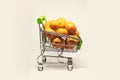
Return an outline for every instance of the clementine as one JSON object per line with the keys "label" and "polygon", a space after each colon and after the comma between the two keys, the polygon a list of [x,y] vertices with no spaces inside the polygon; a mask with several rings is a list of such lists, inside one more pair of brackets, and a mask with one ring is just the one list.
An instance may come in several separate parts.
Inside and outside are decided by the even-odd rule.
{"label": "clementine", "polygon": [[51,20],[50,22],[49,20],[50,26],[51,28],[55,30],[59,28],[59,26],[57,26],[57,24],[56,20]]}
{"label": "clementine", "polygon": [[68,35],[68,31],[64,28],[60,28],[56,30],[56,33],[66,35]]}
{"label": "clementine", "polygon": [[59,28],[64,28],[66,23],[66,20],[63,18],[61,17],[56,20],[57,24],[58,27],[59,25]]}
{"label": "clementine", "polygon": [[64,47],[63,43],[64,45],[63,39],[59,37],[57,37],[53,39],[52,42],[52,46],[53,46],[57,48],[63,48]]}
{"label": "clementine", "polygon": [[47,32],[46,31],[45,34],[48,38],[52,39],[56,36],[53,34],[48,33],[50,32],[55,33],[55,31],[53,29],[49,28],[45,28],[45,32],[46,30]]}
{"label": "clementine", "polygon": [[65,27],[68,31],[69,35],[73,35],[75,33],[76,29],[76,27],[74,23],[72,22],[67,22],[65,26]]}

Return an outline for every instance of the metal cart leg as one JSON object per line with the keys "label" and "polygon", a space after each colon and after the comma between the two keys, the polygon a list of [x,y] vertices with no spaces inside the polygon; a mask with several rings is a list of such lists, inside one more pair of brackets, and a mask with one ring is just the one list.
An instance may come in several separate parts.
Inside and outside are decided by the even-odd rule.
{"label": "metal cart leg", "polygon": [[73,68],[73,65],[72,58],[68,58],[67,70],[68,69],[70,72]]}
{"label": "metal cart leg", "polygon": [[38,69],[38,71],[42,71],[43,69],[43,63],[39,62],[39,58],[44,54],[45,50],[41,50],[41,54],[37,57]]}

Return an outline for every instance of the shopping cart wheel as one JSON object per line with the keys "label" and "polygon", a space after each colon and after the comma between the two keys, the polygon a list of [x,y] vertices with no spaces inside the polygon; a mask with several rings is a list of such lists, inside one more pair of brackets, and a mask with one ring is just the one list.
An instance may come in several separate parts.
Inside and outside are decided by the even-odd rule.
{"label": "shopping cart wheel", "polygon": [[45,56],[42,57],[42,62],[45,63],[46,63],[46,59],[47,60]]}
{"label": "shopping cart wheel", "polygon": [[70,71],[74,70],[73,69],[73,65],[67,65],[67,69]]}
{"label": "shopping cart wheel", "polygon": [[43,65],[44,64],[40,63],[38,65],[38,71],[42,71],[43,69]]}

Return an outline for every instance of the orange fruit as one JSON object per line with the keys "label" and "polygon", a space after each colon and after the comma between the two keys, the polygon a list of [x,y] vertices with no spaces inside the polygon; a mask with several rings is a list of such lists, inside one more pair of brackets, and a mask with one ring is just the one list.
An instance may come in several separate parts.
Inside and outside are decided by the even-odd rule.
{"label": "orange fruit", "polygon": [[49,22],[47,22],[44,24],[44,28],[50,28]]}
{"label": "orange fruit", "polygon": [[65,26],[65,27],[68,31],[69,35],[73,35],[76,31],[76,27],[74,23],[72,22],[67,22]]}
{"label": "orange fruit", "polygon": [[75,32],[75,36],[76,35],[79,37],[80,36],[78,30],[76,30]]}
{"label": "orange fruit", "polygon": [[56,33],[66,35],[68,35],[68,31],[64,28],[60,28],[56,30]]}
{"label": "orange fruit", "polygon": [[53,39],[52,42],[52,46],[53,46],[57,48],[63,48],[64,47],[63,43],[64,45],[63,39],[59,37],[57,37]]}
{"label": "orange fruit", "polygon": [[70,41],[66,40],[66,44],[65,48],[68,49],[73,49],[75,45],[73,42],[68,42]]}
{"label": "orange fruit", "polygon": [[47,32],[50,32],[56,33],[55,32],[53,29],[49,28],[45,28],[45,31],[48,31],[46,32],[45,33],[45,34],[48,38],[52,39],[56,36],[54,35]]}
{"label": "orange fruit", "polygon": [[64,28],[66,23],[66,20],[63,18],[61,17],[56,20],[57,24],[58,27],[59,25],[59,28]]}
{"label": "orange fruit", "polygon": [[[79,40],[78,39],[77,41],[78,37],[77,35],[70,35],[70,37],[73,37],[68,39],[76,44],[78,44]],[[72,39],[75,38],[77,39]]]}
{"label": "orange fruit", "polygon": [[66,38],[66,41],[65,42],[67,46],[64,47],[67,49],[72,49],[78,44],[79,40],[73,39],[74,38],[79,38],[75,35],[70,35],[70,37],[74,37],[72,38]]}
{"label": "orange fruit", "polygon": [[59,28],[59,26],[57,26],[57,24],[56,20],[51,20],[50,22],[49,20],[50,28],[51,28],[55,30]]}

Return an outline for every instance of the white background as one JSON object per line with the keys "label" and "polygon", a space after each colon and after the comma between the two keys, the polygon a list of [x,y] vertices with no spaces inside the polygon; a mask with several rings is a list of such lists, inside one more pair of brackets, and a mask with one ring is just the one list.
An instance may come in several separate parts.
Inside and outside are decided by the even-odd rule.
{"label": "white background", "polygon": [[[38,79],[50,80],[48,79],[57,80],[55,79],[61,80],[61,79],[65,80],[69,79],[70,80],[74,80],[74,79],[78,80],[82,79],[83,80],[117,80],[120,72],[119,66],[120,68],[119,61],[120,61],[119,56],[119,30],[120,25],[119,24],[120,18],[119,3],[117,0],[113,1],[109,1],[105,0],[101,1],[92,0],[94,1],[80,0],[35,0],[31,1],[27,0],[1,0],[0,3],[0,49],[1,47],[0,54],[0,79],[3,80],[10,80],[8,79],[17,80],[40,80]],[[36,68],[37,66],[36,62],[36,58],[39,54],[39,46],[38,27],[36,22],[36,18],[42,15],[46,15],[48,19],[55,19],[59,17],[63,17],[67,19],[69,22],[69,20],[74,22],[79,30],[84,42],[82,49],[78,53],[74,54],[66,54],[68,57],[68,55],[73,57],[75,69],[74,70],[70,72],[66,70],[63,66],[59,68],[50,68],[52,69],[47,68],[42,72],[38,72]],[[88,12],[89,14],[89,32],[88,29]]]}

